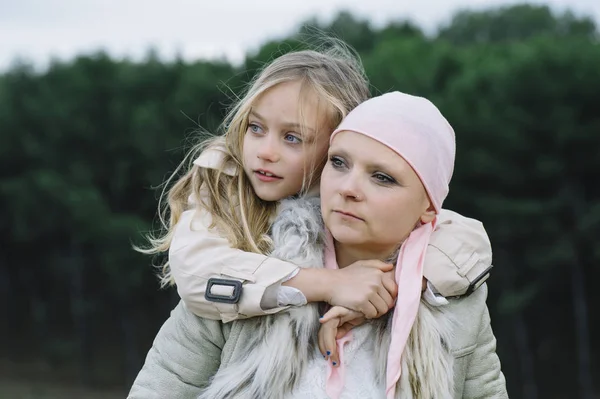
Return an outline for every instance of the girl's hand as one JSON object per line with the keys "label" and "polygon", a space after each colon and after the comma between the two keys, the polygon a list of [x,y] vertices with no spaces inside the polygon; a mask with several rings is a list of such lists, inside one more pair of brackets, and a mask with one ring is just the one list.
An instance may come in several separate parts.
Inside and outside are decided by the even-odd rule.
{"label": "girl's hand", "polygon": [[[363,324],[366,320],[362,313],[340,306],[334,306],[320,318],[321,327],[318,334],[318,341],[319,349],[326,360],[330,360],[334,366],[338,366],[340,363],[336,340],[342,338],[353,328]],[[421,291],[425,291],[427,284],[427,280],[423,277]],[[393,272],[385,272],[393,278]]]}
{"label": "girl's hand", "polygon": [[356,262],[340,270],[336,270],[336,274],[329,288],[330,294],[326,301],[333,306],[341,306],[361,313],[368,319],[377,318],[387,313],[394,305],[397,294],[397,286],[394,280],[393,265],[374,260]]}
{"label": "girl's hand", "polygon": [[365,319],[362,313],[358,312],[339,306],[335,306],[328,311],[320,320],[322,324],[318,336],[318,344],[321,352],[326,360],[331,360],[333,366],[339,366],[339,355],[337,351],[336,339],[342,338],[353,328],[364,323]]}

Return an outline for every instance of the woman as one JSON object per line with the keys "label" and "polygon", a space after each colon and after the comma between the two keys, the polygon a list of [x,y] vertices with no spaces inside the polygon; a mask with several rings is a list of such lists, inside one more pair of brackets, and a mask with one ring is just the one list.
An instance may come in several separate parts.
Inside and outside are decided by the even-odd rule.
{"label": "woman", "polygon": [[435,106],[425,99],[395,92],[366,101],[350,113],[332,135],[328,161],[321,178],[321,208],[328,235],[322,235],[318,209],[311,200],[287,201],[274,225],[273,237],[277,254],[301,265],[312,264],[325,253],[325,267],[336,268],[366,259],[397,260],[396,273],[399,294],[393,315],[359,326],[339,341],[340,363],[337,367],[323,360],[316,347],[318,318],[315,307],[295,308],[286,313],[227,324],[198,318],[181,305],[176,308],[159,333],[145,365],[132,389],[130,397],[155,397],[157,391],[171,392],[171,397],[234,398],[278,397],[419,398],[507,398],[505,383],[495,351],[495,342],[485,301],[487,291],[484,286],[466,298],[449,300],[448,305],[432,308],[421,300],[422,265],[429,239],[448,189],[454,162],[454,131]]}

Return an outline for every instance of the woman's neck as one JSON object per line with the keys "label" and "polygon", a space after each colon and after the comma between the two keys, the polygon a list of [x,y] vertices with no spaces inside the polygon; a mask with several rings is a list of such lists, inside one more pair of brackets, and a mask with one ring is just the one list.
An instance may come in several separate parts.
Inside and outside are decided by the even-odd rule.
{"label": "woman's neck", "polygon": [[340,269],[362,260],[375,260],[388,261],[396,254],[398,247],[386,248],[375,248],[371,247],[367,248],[345,245],[338,242],[334,242],[337,263]]}

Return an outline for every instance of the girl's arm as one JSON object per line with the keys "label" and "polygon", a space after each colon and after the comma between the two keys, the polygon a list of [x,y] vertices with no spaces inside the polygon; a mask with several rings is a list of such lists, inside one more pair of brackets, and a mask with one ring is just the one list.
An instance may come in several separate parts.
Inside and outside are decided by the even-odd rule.
{"label": "girl's arm", "polygon": [[[432,306],[443,306],[448,304],[447,298],[464,296],[470,294],[481,286],[487,280],[491,268],[492,256],[491,244],[482,223],[448,210],[441,210],[436,227],[431,237],[424,264],[423,299]],[[329,323],[322,326],[319,333],[319,346],[322,351],[329,351],[334,354],[333,359],[337,361],[334,343],[336,338],[345,335],[351,328],[364,322],[364,316],[350,310],[337,307],[332,309],[321,319],[321,323]]]}
{"label": "girl's arm", "polygon": [[[362,312],[370,317],[376,317],[386,313],[393,303],[396,293],[396,287],[391,274],[384,273],[393,267],[377,261],[364,262],[339,270],[331,270],[312,268],[300,269],[294,264],[263,255],[239,250],[231,247],[229,241],[210,228],[211,215],[200,207],[183,213],[176,227],[169,253],[169,264],[180,296],[190,311],[201,317],[228,322],[233,320],[276,313],[287,308],[287,305],[301,305],[307,302],[327,302],[333,305],[342,305]],[[280,303],[278,292],[282,289],[295,289],[298,295],[287,295],[288,303]]]}
{"label": "girl's arm", "polygon": [[231,247],[230,242],[213,229],[209,229],[212,220],[210,214],[203,209],[197,208],[183,212],[176,228],[169,252],[169,261],[171,272],[177,286],[178,293],[189,309],[198,316],[228,322],[233,320],[279,312],[286,308],[277,306],[263,310],[261,303],[266,289],[283,281],[299,269],[296,265],[260,254],[245,252]]}
{"label": "girl's arm", "polygon": [[[423,268],[424,277],[430,282],[429,286],[440,298],[440,305],[445,303],[443,297],[449,298],[467,295],[473,292],[487,280],[492,266],[492,248],[487,234],[482,223],[474,219],[465,217],[455,212],[443,209],[438,217],[437,225],[430,239]],[[429,297],[425,298],[431,303]]]}

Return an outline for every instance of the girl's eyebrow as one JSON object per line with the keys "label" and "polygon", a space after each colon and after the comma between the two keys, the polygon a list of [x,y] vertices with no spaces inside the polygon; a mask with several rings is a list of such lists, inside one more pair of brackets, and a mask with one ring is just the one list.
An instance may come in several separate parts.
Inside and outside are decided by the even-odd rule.
{"label": "girl's eyebrow", "polygon": [[313,133],[315,132],[315,129],[299,123],[289,122],[285,123],[283,123],[283,126],[296,130],[298,130],[302,132]]}
{"label": "girl's eyebrow", "polygon": [[264,121],[264,118],[257,112],[253,109],[251,109],[249,114],[262,121]]}

